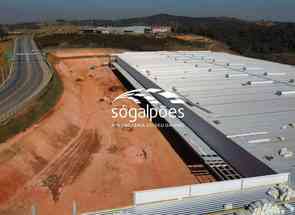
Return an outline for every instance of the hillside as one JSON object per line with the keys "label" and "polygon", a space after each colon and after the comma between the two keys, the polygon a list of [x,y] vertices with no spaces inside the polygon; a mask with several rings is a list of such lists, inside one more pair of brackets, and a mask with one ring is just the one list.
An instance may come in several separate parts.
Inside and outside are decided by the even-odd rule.
{"label": "hillside", "polygon": [[69,34],[51,34],[44,36],[36,36],[35,39],[39,47],[43,49],[52,47],[67,48],[79,47],[98,48],[113,48],[136,51],[159,51],[168,50],[172,51],[183,50],[187,50],[191,51],[196,50],[208,50],[211,43],[207,42],[199,41],[187,41],[179,39],[172,37],[162,38],[158,38],[148,37],[144,35],[114,35],[92,34],[84,34],[73,33]]}
{"label": "hillside", "polygon": [[218,25],[216,24],[223,25],[225,24],[230,25],[243,25],[250,24],[250,22],[244,21],[239,19],[226,17],[195,17],[177,16],[166,14],[160,14],[146,17],[138,17],[125,19],[115,20],[100,20],[96,19],[86,20],[73,20],[69,22],[72,24],[79,25],[81,26],[94,25],[98,26],[103,25],[124,26],[129,25],[169,25],[175,28],[177,28],[182,25],[186,26],[201,25]]}
{"label": "hillside", "polygon": [[114,20],[114,24],[121,25],[170,25],[174,26],[183,25],[193,25],[200,24],[198,25],[217,24],[226,24],[224,23],[233,24],[246,24],[247,22],[234,18],[222,17],[194,17],[176,16],[165,14],[160,14],[152,16],[135,18],[126,19],[115,21]]}
{"label": "hillside", "polygon": [[229,48],[232,52],[246,56],[270,60],[295,65],[295,23],[289,23],[266,21],[257,21],[253,22],[227,17],[205,17],[199,18],[180,16],[176,16],[165,14],[160,14],[158,15],[118,20],[81,20],[67,21],[66,24],[81,26],[89,25],[94,26],[111,25],[115,26],[132,25],[171,25],[174,35],[195,35],[207,38],[218,43],[217,47],[210,50],[224,50]]}
{"label": "hillside", "polygon": [[175,16],[164,14],[160,14],[154,16],[139,18],[126,19],[112,22],[116,25],[168,25],[172,26],[175,33],[182,34],[193,34],[210,38],[217,41],[224,43],[233,51],[239,54],[246,56],[260,58],[294,65],[295,47],[295,23],[288,23],[263,21],[253,22],[240,20],[235,18],[221,17],[198,18],[179,16]]}

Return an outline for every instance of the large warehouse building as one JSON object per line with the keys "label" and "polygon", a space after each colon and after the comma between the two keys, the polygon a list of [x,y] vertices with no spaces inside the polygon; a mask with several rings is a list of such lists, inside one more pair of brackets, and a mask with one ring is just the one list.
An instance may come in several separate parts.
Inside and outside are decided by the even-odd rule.
{"label": "large warehouse building", "polygon": [[[116,55],[112,64],[120,75],[136,89],[157,89],[170,92],[170,100],[159,93],[154,93],[150,90],[150,94],[157,102],[150,104],[157,108],[184,108],[184,116],[175,119],[164,118],[182,138],[196,153],[204,163],[222,182],[216,182],[209,184],[194,185],[156,190],[138,192],[134,192],[134,207],[119,210],[118,214],[206,214],[229,210],[228,214],[233,214],[233,210],[248,208],[247,213],[254,214],[277,214],[295,214],[292,200],[294,193],[290,187],[295,187],[295,123],[295,67],[223,53],[205,52],[128,52]],[[284,188],[276,193],[276,184],[289,185],[288,189]],[[171,102],[171,98],[182,100],[183,103]],[[284,199],[277,196],[283,193],[289,197]],[[112,214],[109,212],[102,212],[96,214]],[[270,211],[262,213],[264,209]],[[261,213],[256,212],[258,207]],[[234,211],[239,214],[244,212]]]}

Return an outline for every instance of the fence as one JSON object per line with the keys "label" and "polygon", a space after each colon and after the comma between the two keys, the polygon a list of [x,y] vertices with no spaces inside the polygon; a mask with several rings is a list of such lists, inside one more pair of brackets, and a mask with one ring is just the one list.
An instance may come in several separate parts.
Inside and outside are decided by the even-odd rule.
{"label": "fence", "polygon": [[[51,67],[44,58],[41,54],[37,55],[36,55],[42,69],[43,74],[43,78],[41,83],[38,88],[34,91],[34,93],[29,96],[16,106],[10,110],[4,113],[0,113],[0,124],[4,125],[4,124],[8,123],[10,119],[14,117],[17,113],[25,108],[30,102],[39,97],[43,93],[51,79],[53,74],[52,71],[53,71]],[[37,46],[33,40],[31,40],[32,44],[34,50],[39,50]],[[14,63],[16,62],[11,62],[10,71],[11,75],[14,69]],[[14,56],[15,54],[15,49],[14,51]],[[1,86],[0,89],[1,91]]]}
{"label": "fence", "polygon": [[[78,215],[78,211],[77,204],[74,200],[72,206],[72,213],[67,213],[70,215]],[[38,206],[39,205],[35,204],[31,206],[31,210],[30,214],[33,215],[38,215]]]}

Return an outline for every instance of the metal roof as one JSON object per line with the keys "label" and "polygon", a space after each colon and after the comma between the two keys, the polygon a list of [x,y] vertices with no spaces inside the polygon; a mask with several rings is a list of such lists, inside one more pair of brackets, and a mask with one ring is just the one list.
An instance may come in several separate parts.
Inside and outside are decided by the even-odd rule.
{"label": "metal roof", "polygon": [[[196,153],[200,155],[200,158],[206,165],[209,168],[217,175],[220,180],[228,180],[237,179],[241,178],[240,174],[235,170],[234,170],[230,164],[226,162],[217,154],[195,134],[192,130],[187,128],[186,126],[180,119],[176,118],[165,117],[166,122],[173,126],[174,132],[178,133],[186,143],[190,145],[190,146]],[[145,87],[136,80],[116,62],[112,62],[115,67],[128,83],[136,89],[141,89]],[[154,108],[159,109],[164,105],[161,104],[151,104]]]}
{"label": "metal roof", "polygon": [[[223,214],[234,214],[230,209],[227,213],[225,206],[230,205],[235,212],[253,202],[263,199],[274,200],[268,193],[269,189],[273,186],[268,180],[268,176],[260,180],[245,179],[245,181],[249,180],[251,185],[244,189],[230,189],[231,183],[234,187],[236,182],[241,180],[237,180],[222,182],[216,182],[215,188],[219,183],[220,189],[211,190],[211,184],[196,185],[196,194],[198,194],[198,189],[201,192],[207,190],[208,194],[200,194],[192,197],[175,199],[167,201],[162,201],[146,204],[136,204],[131,207],[88,213],[83,214],[86,215],[105,215],[109,214],[150,215],[162,214],[177,215],[185,214],[186,215],[205,214],[221,212]],[[294,212],[288,211],[287,208],[284,214],[295,214]],[[176,187],[167,189],[177,189],[182,187]],[[293,198],[290,202],[294,207]],[[205,190],[197,187],[204,186]],[[159,196],[161,189],[157,191]],[[266,180],[264,185],[262,185],[264,180]],[[151,191],[142,191],[147,193]],[[275,178],[276,176],[270,176]]]}
{"label": "metal roof", "polygon": [[89,30],[87,31],[106,31],[112,33],[119,33],[130,32],[139,33],[143,33],[147,30],[151,30],[151,27],[149,26],[121,26],[113,27],[115,26],[104,27],[98,26],[100,27],[83,26],[79,29],[83,31]]}
{"label": "metal roof", "polygon": [[205,52],[127,52],[117,56],[120,59],[146,78],[165,90],[175,92],[189,100],[191,105],[185,105],[191,110],[228,138],[262,162],[277,172],[290,172],[295,174],[294,166],[295,156],[284,158],[279,155],[279,150],[285,147],[291,152],[295,152],[295,146],[293,142],[295,137],[295,86],[294,82],[295,76],[295,67],[291,66],[223,53]]}
{"label": "metal roof", "polygon": [[165,214],[174,215],[186,214],[187,215],[206,214],[221,211],[223,210],[223,206],[230,203],[233,204],[233,207],[236,208],[242,207],[256,200],[262,199],[267,197],[265,193],[269,187],[260,187],[242,193],[240,192],[234,192],[218,194],[208,196],[204,196],[171,201],[156,203],[145,205],[141,205],[119,210],[115,213],[114,211],[105,211],[83,214],[86,215],[105,215],[110,214],[147,215]]}
{"label": "metal roof", "polygon": [[[208,196],[196,197],[187,199],[156,203],[147,205],[138,206],[122,209],[89,213],[85,213],[84,215],[142,215],[161,215],[165,214],[174,215],[199,215],[217,212],[224,210],[224,206],[227,204],[232,204],[233,208],[242,208],[246,205],[254,201],[266,198],[268,198],[265,193],[269,187],[261,187],[243,192],[235,192],[219,194]],[[285,215],[290,214],[294,215],[295,213],[290,211],[286,210]],[[295,203],[291,203],[292,206],[295,207]],[[229,212],[228,215],[233,214],[232,212]],[[222,213],[226,215],[228,213]]]}

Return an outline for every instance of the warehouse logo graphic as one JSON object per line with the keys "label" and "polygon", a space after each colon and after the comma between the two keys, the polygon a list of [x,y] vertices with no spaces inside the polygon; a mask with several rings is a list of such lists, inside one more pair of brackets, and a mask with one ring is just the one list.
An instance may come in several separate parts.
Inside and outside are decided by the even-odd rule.
{"label": "warehouse logo graphic", "polygon": [[162,89],[151,88],[149,89],[138,89],[126,92],[120,95],[113,100],[113,103],[121,99],[127,99],[131,100],[136,103],[139,104],[141,103],[139,99],[140,98],[142,98],[146,100],[151,104],[160,104],[158,100],[157,100],[151,95],[153,94],[157,94],[167,99],[173,104],[182,104],[186,103],[181,99],[180,100],[180,96],[174,93],[162,90]]}
{"label": "warehouse logo graphic", "polygon": [[181,99],[180,96],[174,93],[162,90],[162,89],[151,88],[149,89],[138,89],[126,92],[120,95],[114,99],[112,103],[114,103],[119,100],[123,99],[127,99],[132,101],[137,104],[141,104],[142,99],[146,100],[148,103],[145,108],[141,107],[127,107],[127,105],[123,105],[120,107],[112,107],[112,118],[115,119],[121,118],[122,119],[128,119],[130,123],[136,123],[138,119],[144,118],[148,118],[152,121],[154,119],[158,117],[167,119],[167,117],[174,119],[179,117],[180,119],[184,117],[184,107],[174,107],[170,108],[166,107],[159,102],[154,96],[155,95],[161,96],[166,99],[172,104],[185,104],[184,100]]}

